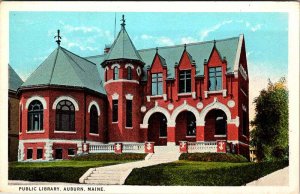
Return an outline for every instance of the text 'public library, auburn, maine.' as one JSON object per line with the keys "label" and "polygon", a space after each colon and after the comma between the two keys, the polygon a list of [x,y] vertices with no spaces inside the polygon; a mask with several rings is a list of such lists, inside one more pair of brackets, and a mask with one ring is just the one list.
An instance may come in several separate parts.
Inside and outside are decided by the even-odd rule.
{"label": "text 'public library, auburn, maine.'", "polygon": [[66,159],[77,154],[111,152],[153,152],[156,146],[175,147],[178,152],[232,152],[249,157],[249,84],[244,36],[233,37],[227,39],[137,50],[125,29],[125,21],[123,17],[119,33],[111,46],[106,46],[103,54],[83,58],[60,46],[60,38],[59,33],[56,41],[58,46],[18,89],[18,93],[20,97],[19,120],[19,138],[18,161]]}

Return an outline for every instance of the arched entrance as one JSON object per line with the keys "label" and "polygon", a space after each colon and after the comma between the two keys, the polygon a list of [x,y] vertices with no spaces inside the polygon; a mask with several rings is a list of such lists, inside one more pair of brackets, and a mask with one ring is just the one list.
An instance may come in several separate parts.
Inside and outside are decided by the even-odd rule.
{"label": "arched entrance", "polygon": [[155,143],[155,145],[167,145],[167,119],[165,115],[159,112],[156,112],[151,115],[148,122],[148,141],[156,142]]}
{"label": "arched entrance", "polygon": [[205,121],[204,134],[205,141],[210,141],[221,140],[225,139],[226,141],[227,131],[227,117],[224,111],[223,111],[219,109],[213,109],[209,111],[205,117]]}
{"label": "arched entrance", "polygon": [[176,118],[176,119],[175,140],[177,145],[179,144],[179,141],[196,141],[196,118],[194,114],[192,112],[188,111],[182,111],[184,112],[180,112]]}

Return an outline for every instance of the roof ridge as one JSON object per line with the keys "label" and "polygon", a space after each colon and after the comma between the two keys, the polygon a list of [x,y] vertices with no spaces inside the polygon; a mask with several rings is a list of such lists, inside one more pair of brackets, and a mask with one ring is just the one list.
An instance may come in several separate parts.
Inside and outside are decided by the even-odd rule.
{"label": "roof ridge", "polygon": [[51,52],[49,56],[41,62],[37,68],[30,74],[20,87],[22,87],[22,85],[26,83],[28,79],[38,71],[38,68],[39,70],[42,66],[42,65],[48,58],[54,51],[55,53],[56,48],[55,50]]}
{"label": "roof ridge", "polygon": [[97,64],[92,62],[88,60],[84,57],[78,55],[73,52],[68,50],[63,47],[61,47],[61,48],[69,53],[70,53],[76,56],[77,57],[78,57],[85,60],[86,61],[93,64],[93,65],[97,65]]}
{"label": "roof ridge", "polygon": [[[76,64],[76,65],[80,67],[80,69],[82,69],[68,54],[63,50],[62,50],[68,57],[67,58],[69,61],[72,60],[72,62]],[[84,87],[85,85],[85,84],[82,80],[80,76],[78,74],[74,69],[74,67],[73,67],[73,71],[74,71],[77,77],[78,79],[79,77],[79,79],[83,85]],[[70,63],[72,66],[74,66],[72,64]],[[84,69],[83,71],[85,72]]]}
{"label": "roof ridge", "polygon": [[49,81],[49,85],[51,83],[53,74],[54,72],[54,68],[55,68],[58,55],[59,51],[59,47],[58,46],[57,50],[54,62],[51,72]]}
{"label": "roof ridge", "polygon": [[[209,41],[195,42],[186,44],[186,46],[198,45],[202,44],[213,43],[214,41],[215,40],[211,40]],[[178,45],[167,46],[157,47],[158,48],[162,49],[173,48],[178,47],[182,47],[180,46],[184,47],[185,44],[176,44]],[[216,40],[216,42],[220,42],[229,40],[238,38],[240,37],[232,37],[228,38]],[[140,52],[151,50],[153,50],[157,48],[155,47],[156,48],[150,48],[137,50]]]}

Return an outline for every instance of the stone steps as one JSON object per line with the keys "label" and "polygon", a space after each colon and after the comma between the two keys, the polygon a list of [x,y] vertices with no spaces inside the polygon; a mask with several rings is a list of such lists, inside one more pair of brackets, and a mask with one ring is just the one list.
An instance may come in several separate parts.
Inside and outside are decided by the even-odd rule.
{"label": "stone steps", "polygon": [[133,162],[104,167],[94,168],[89,169],[80,179],[80,183],[92,184],[109,185],[119,185],[124,184],[126,179],[134,168],[139,168],[156,165],[158,164],[172,162],[178,160],[180,155],[178,146],[155,146],[155,153],[150,154],[146,157],[144,161]]}

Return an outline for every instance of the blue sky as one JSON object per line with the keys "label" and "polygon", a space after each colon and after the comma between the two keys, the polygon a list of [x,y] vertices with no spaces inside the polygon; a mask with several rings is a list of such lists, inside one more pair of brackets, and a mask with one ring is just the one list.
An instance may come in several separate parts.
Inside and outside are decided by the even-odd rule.
{"label": "blue sky", "polygon": [[[226,38],[239,36],[239,34],[244,34],[246,43],[246,49],[248,61],[248,68],[250,79],[250,103],[260,90],[266,86],[268,77],[273,81],[277,80],[282,76],[287,76],[288,66],[288,13],[252,13],[239,12],[231,13],[194,13],[190,12],[186,13],[149,13],[139,13],[117,12],[116,29],[116,33],[119,31],[121,14],[125,14],[126,22],[126,28],[137,49],[164,46]],[[114,24],[115,12],[10,12],[9,19],[10,50],[9,62],[24,81],[57,46],[54,39],[57,29],[61,30],[62,41],[61,45],[67,49],[81,56],[89,56],[103,54],[104,45],[112,43],[114,38]]]}

